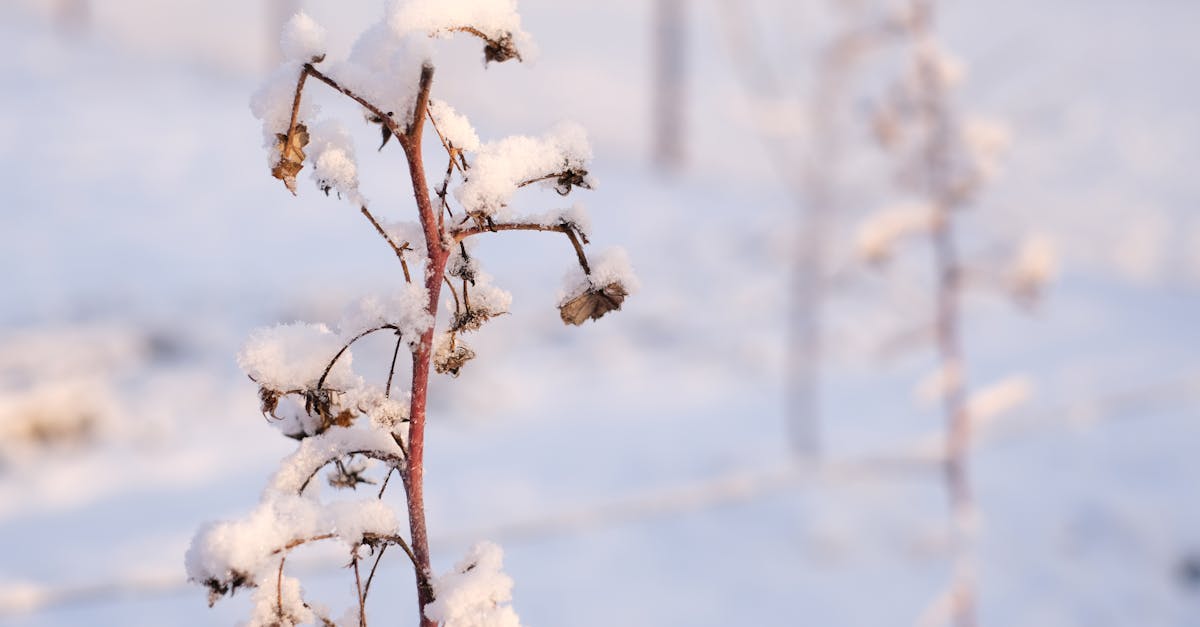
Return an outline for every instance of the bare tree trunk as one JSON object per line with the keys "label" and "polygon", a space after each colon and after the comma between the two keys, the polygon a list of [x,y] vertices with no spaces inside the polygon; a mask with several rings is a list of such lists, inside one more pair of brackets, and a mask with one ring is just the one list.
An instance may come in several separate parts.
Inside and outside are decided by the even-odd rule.
{"label": "bare tree trunk", "polygon": [[686,40],[687,12],[684,4],[687,0],[655,0],[654,29],[653,121],[654,159],[660,170],[676,171],[681,168],[685,160],[684,132],[686,125],[686,102],[685,93],[686,71]]}

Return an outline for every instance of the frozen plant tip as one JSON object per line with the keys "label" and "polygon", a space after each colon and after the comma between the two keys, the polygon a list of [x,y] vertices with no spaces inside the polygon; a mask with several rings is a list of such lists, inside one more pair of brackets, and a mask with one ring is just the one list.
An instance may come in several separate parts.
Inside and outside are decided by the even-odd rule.
{"label": "frozen plant tip", "polygon": [[[456,570],[439,578],[432,576],[424,507],[424,441],[431,371],[456,377],[476,354],[462,339],[507,314],[512,296],[493,284],[473,246],[478,237],[512,231],[539,231],[565,236],[576,262],[559,302],[564,322],[579,324],[620,308],[637,284],[625,255],[619,248],[591,260],[586,252],[591,222],[580,204],[539,214],[517,213],[513,206],[524,187],[548,187],[561,196],[596,186],[588,170],[592,152],[582,127],[563,123],[540,137],[516,136],[483,143],[464,114],[433,96],[435,65],[430,38],[466,34],[482,40],[487,63],[525,59],[533,48],[512,0],[391,0],[379,21],[364,31],[345,60],[326,60],[323,29],[303,13],[290,20],[281,41],[286,61],[251,99],[252,112],[261,120],[270,173],[295,195],[298,175],[307,166],[319,191],[349,201],[397,257],[401,289],[361,300],[334,325],[295,322],[255,331],[237,358],[242,370],[258,385],[262,412],[284,435],[300,441],[270,481],[257,508],[241,519],[208,524],[195,536],[186,558],[189,579],[208,588],[211,602],[243,588],[254,588],[251,625],[335,624],[320,606],[305,600],[301,582],[285,574],[289,553],[317,541],[340,543],[354,578],[355,603],[339,624],[367,624],[367,602],[381,558],[401,552],[413,568],[421,627],[517,627],[520,623],[510,605],[513,581],[500,571],[500,547],[478,544]],[[308,90],[314,85],[355,103],[366,123],[380,125],[383,148],[399,149],[411,182],[415,221],[381,221],[359,190],[359,171],[351,136],[335,120],[321,119]],[[368,373],[354,359],[354,347],[369,338],[387,339],[390,359]],[[318,494],[323,483],[336,490],[370,490],[367,498],[326,502]],[[393,476],[402,481],[405,504],[402,515],[384,501]],[[425,167],[425,147],[444,150],[444,163],[431,183]],[[411,363],[407,382],[398,381],[397,364]]]}

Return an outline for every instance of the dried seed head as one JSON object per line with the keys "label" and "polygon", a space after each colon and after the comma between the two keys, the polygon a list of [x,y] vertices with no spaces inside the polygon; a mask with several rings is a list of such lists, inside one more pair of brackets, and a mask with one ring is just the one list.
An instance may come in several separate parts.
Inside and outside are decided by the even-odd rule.
{"label": "dried seed head", "polygon": [[451,335],[446,335],[440,342],[434,356],[434,365],[437,372],[441,374],[447,374],[457,377],[465,364],[476,356],[475,352],[460,340]]}
{"label": "dried seed head", "polygon": [[591,189],[591,183],[588,178],[588,172],[584,170],[567,169],[558,176],[555,182],[555,190],[560,196],[567,196],[574,187],[579,187],[585,189]]}
{"label": "dried seed head", "polygon": [[363,476],[367,469],[367,463],[360,459],[343,462],[339,460],[332,470],[326,476],[328,482],[331,487],[338,489],[356,489],[358,485],[363,484],[372,485],[376,482]]}
{"label": "dried seed head", "polygon": [[508,312],[504,311],[496,311],[484,306],[472,306],[471,308],[461,312],[455,313],[452,317],[449,329],[453,332],[468,332],[478,330],[484,323],[493,318]]}
{"label": "dried seed head", "polygon": [[619,310],[624,300],[628,295],[628,290],[620,282],[612,282],[601,288],[592,286],[579,295],[565,302],[559,307],[561,318],[565,324],[574,325],[580,325],[588,319],[596,320],[611,311]]}
{"label": "dried seed head", "polygon": [[268,388],[264,386],[259,388],[260,406],[261,412],[266,416],[270,416],[275,417],[275,411],[278,405],[279,400],[282,395],[280,391]]}

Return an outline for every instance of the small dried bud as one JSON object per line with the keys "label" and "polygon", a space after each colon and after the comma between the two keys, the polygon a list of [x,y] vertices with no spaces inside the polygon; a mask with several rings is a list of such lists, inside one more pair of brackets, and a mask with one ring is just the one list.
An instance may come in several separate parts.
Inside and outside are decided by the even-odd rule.
{"label": "small dried bud", "polygon": [[590,287],[584,292],[559,306],[561,318],[565,324],[574,325],[580,325],[588,319],[596,320],[611,311],[619,310],[624,300],[629,295],[627,290],[620,282],[612,282],[602,288]]}
{"label": "small dried bud", "polygon": [[294,194],[296,193],[296,176],[302,169],[306,155],[303,149],[309,142],[309,136],[305,124],[297,124],[290,134],[276,134],[277,142],[276,148],[280,154],[279,160],[272,169],[272,175],[276,178],[282,180],[287,188]]}

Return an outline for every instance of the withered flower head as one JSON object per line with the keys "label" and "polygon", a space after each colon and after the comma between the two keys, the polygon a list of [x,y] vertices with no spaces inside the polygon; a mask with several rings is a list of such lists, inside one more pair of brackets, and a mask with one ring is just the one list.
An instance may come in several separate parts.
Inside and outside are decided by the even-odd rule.
{"label": "withered flower head", "polygon": [[222,596],[234,594],[239,588],[245,588],[256,587],[251,577],[244,573],[233,571],[229,573],[228,581],[222,581],[215,578],[206,579],[202,584],[209,589],[208,602],[209,607],[212,607]]}
{"label": "withered flower head", "polygon": [[557,176],[554,189],[560,196],[567,196],[574,187],[579,187],[585,189],[592,189],[587,177],[588,171],[584,170],[566,169]]}
{"label": "withered flower head", "polygon": [[261,412],[266,416],[277,417],[275,413],[279,400],[282,395],[280,391],[268,388],[263,385],[259,390]]}
{"label": "withered flower head", "polygon": [[514,43],[511,33],[506,33],[499,39],[486,39],[486,43],[484,51],[485,57],[485,63],[496,62],[504,62],[515,58],[521,62],[521,56]]}
{"label": "withered flower head", "polygon": [[279,152],[279,160],[272,169],[272,175],[284,182],[285,186],[294,194],[296,193],[296,176],[302,169],[306,155],[303,149],[309,142],[309,136],[305,124],[297,124],[290,134],[276,134],[277,141],[276,148]]}
{"label": "withered flower head", "polygon": [[620,282],[612,282],[600,288],[593,285],[580,294],[568,300],[559,306],[561,318],[565,324],[580,325],[588,319],[596,320],[611,311],[619,310],[628,293],[627,289]]}
{"label": "withered flower head", "polygon": [[498,311],[482,305],[475,305],[461,312],[458,312],[453,315],[449,327],[452,332],[466,332],[478,330],[484,323],[493,318],[509,312],[506,311]]}
{"label": "withered flower head", "polygon": [[447,374],[457,377],[465,364],[476,356],[475,352],[460,340],[450,335],[440,345],[434,356],[434,364],[436,371],[440,374]]}
{"label": "withered flower head", "polygon": [[375,481],[363,476],[367,469],[366,463],[361,460],[345,462],[338,460],[334,467],[327,475],[327,480],[330,486],[336,489],[348,489],[355,490],[361,484],[374,485]]}

